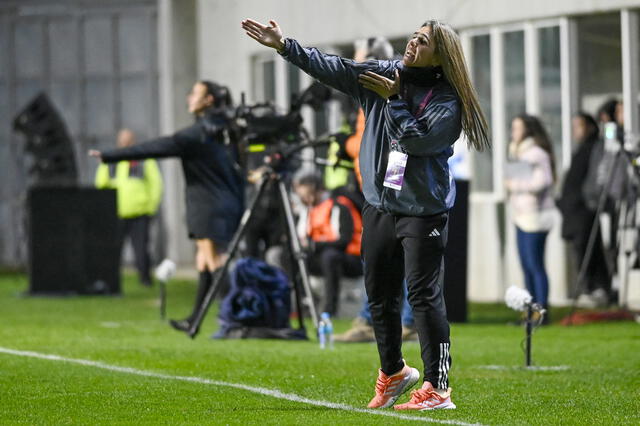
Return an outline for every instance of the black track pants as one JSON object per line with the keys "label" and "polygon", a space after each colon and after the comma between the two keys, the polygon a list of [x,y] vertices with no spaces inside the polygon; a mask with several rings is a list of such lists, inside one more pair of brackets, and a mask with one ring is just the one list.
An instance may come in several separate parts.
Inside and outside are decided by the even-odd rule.
{"label": "black track pants", "polygon": [[123,244],[126,238],[130,238],[133,249],[135,261],[135,265],[139,275],[140,282],[145,285],[151,285],[151,261],[149,251],[149,238],[151,217],[146,215],[131,218],[121,219],[120,224],[120,252],[122,253]]}
{"label": "black track pants", "polygon": [[447,388],[451,358],[449,354],[450,338],[443,292],[444,262],[443,255],[447,240],[448,212],[426,217],[395,216],[378,210],[366,203],[363,213],[362,255],[364,264],[365,283],[382,369],[385,374],[392,374],[404,367],[401,349],[402,337],[401,313],[402,299],[402,281],[406,277],[408,290],[408,299],[414,314],[424,366],[424,380],[432,383],[435,388]]}

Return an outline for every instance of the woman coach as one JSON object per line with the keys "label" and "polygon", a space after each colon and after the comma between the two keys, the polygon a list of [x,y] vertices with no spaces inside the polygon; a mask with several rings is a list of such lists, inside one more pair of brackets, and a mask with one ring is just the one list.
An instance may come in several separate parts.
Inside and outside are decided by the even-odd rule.
{"label": "woman coach", "polygon": [[292,39],[284,39],[280,27],[273,20],[267,25],[248,19],[241,24],[247,35],[262,44],[275,49],[287,60],[320,81],[355,98],[365,111],[366,121],[360,153],[360,161],[364,196],[362,252],[366,288],[381,364],[375,389],[376,394],[369,404],[370,408],[387,408],[419,380],[419,371],[404,364],[401,349],[401,319],[402,281],[406,276],[409,301],[414,312],[424,366],[424,382],[421,389],[414,391],[409,402],[394,407],[403,410],[417,410],[455,407],[451,400],[448,384],[448,371],[451,363],[449,329],[443,295],[443,254],[447,239],[448,212],[454,202],[456,189],[446,161],[453,153],[452,146],[463,130],[473,148],[481,150],[489,146],[487,125],[469,78],[459,39],[451,27],[434,20],[426,22],[409,38],[402,60],[357,62],[336,56],[325,54],[314,48],[305,48]]}

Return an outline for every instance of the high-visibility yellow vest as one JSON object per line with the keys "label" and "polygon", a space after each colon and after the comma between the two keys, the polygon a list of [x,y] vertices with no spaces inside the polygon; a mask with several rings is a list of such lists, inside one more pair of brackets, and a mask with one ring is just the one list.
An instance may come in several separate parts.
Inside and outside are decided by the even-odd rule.
{"label": "high-visibility yellow vest", "polygon": [[161,175],[156,161],[152,159],[137,161],[121,161],[116,164],[100,164],[96,172],[95,183],[97,188],[108,188],[117,190],[118,217],[123,218],[131,218],[146,215],[153,215],[157,212],[162,196],[163,184]]}

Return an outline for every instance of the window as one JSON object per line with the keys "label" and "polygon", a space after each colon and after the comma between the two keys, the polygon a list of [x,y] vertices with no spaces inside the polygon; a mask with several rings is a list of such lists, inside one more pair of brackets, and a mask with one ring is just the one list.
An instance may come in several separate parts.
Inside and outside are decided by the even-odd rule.
{"label": "window", "polygon": [[300,72],[301,72],[298,68],[291,64],[287,63],[288,89],[288,97],[287,102],[291,102],[292,97],[296,97],[301,92],[300,85]]}
{"label": "window", "polygon": [[[560,31],[558,26],[538,28],[538,43],[540,102],[540,117],[548,132],[552,142],[556,166],[557,169],[562,163],[562,115],[561,90],[560,45]],[[559,173],[559,169],[555,171]]]}
{"label": "window", "polygon": [[621,25],[619,13],[610,13],[577,18],[578,48],[578,74],[579,78],[578,91],[578,107],[584,111],[595,115],[601,104],[611,97],[621,100],[622,86]]}
{"label": "window", "polygon": [[525,72],[524,39],[524,31],[513,31],[504,33],[503,45],[504,81],[505,113],[508,141],[510,137],[511,122],[514,117],[525,112],[526,108]]}
{"label": "window", "polygon": [[262,96],[262,100],[266,102],[269,101],[275,102],[276,97],[275,84],[275,64],[273,60],[269,60],[262,63],[263,87]]}
{"label": "window", "polygon": [[[488,123],[491,123],[492,116],[491,103],[491,55],[490,36],[487,34],[472,37],[472,42],[471,46],[473,59],[471,72],[474,85],[479,97],[480,105],[487,118]],[[473,178],[472,180],[473,190],[477,192],[491,192],[493,189],[493,175],[492,152],[489,150],[484,152],[478,152],[474,151],[472,155],[473,169]]]}

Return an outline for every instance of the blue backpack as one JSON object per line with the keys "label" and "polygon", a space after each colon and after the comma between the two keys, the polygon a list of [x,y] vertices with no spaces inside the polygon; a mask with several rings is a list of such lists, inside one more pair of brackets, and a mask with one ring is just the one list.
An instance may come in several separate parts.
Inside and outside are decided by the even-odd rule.
{"label": "blue backpack", "polygon": [[290,329],[289,317],[291,309],[290,290],[288,280],[284,272],[260,260],[252,258],[241,258],[237,263],[231,275],[231,289],[221,303],[219,315],[220,330],[213,336],[217,338],[231,337],[233,330],[251,328],[280,329]]}

